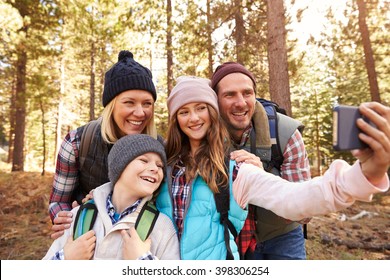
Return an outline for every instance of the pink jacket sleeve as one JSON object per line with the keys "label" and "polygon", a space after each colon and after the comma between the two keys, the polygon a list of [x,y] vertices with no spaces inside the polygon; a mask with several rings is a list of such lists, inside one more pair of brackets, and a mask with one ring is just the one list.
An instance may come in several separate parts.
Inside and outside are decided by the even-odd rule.
{"label": "pink jacket sleeve", "polygon": [[263,170],[251,164],[242,164],[240,168],[236,179],[233,184],[233,194],[235,199],[243,209],[250,203],[270,210],[278,215],[291,220],[299,220],[311,216],[321,215],[341,210],[350,206],[357,200],[370,202],[373,194],[389,190],[389,179],[386,174],[380,184],[376,186],[372,185],[365,177],[362,172],[358,161],[351,166],[342,160],[336,160],[331,165],[324,175],[304,182],[290,182],[266,172]]}

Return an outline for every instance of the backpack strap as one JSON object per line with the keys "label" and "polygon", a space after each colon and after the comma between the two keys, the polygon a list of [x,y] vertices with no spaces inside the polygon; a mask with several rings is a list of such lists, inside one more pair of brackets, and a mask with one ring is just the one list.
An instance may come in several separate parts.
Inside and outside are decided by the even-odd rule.
{"label": "backpack strap", "polygon": [[140,212],[140,213],[137,218],[135,225],[135,227],[142,241],[145,241],[149,236],[156,222],[160,212],[158,211],[156,207],[152,202],[148,201],[149,202],[145,203]]}
{"label": "backpack strap", "polygon": [[[88,231],[92,229],[97,217],[98,211],[93,199],[88,201],[81,205],[76,215],[73,235],[73,239],[76,239]],[[149,236],[156,222],[159,215],[159,212],[156,207],[152,202],[146,202],[142,208],[137,218],[135,225],[137,232],[142,240],[145,241]]]}
{"label": "backpack strap", "polygon": [[92,140],[95,134],[97,129],[101,126],[102,119],[101,117],[96,120],[91,121],[84,126],[81,137],[79,149],[79,170],[81,170],[84,164],[86,157],[87,157],[89,148],[92,142]]}
{"label": "backpack strap", "polygon": [[[262,98],[257,99],[265,109],[267,115],[271,141],[271,158],[265,168],[266,172],[271,172],[272,168],[276,168],[279,172],[284,160],[283,153],[288,142],[290,138],[297,128],[301,133],[304,127],[302,123],[294,119],[289,117],[284,114],[285,110],[281,109],[276,103]],[[256,133],[262,127],[257,127],[263,125],[256,120],[255,127]]]}
{"label": "backpack strap", "polygon": [[93,228],[94,223],[95,223],[98,211],[95,204],[93,199],[88,201],[81,205],[76,215],[75,222],[74,226],[73,239],[74,240]]}
{"label": "backpack strap", "polygon": [[[217,210],[220,214],[220,222],[224,227],[224,239],[227,251],[226,260],[234,260],[234,256],[230,247],[230,236],[229,231],[233,236],[235,240],[238,234],[233,224],[229,219],[230,199],[230,189],[229,187],[232,182],[232,177],[229,172],[229,181],[228,185],[224,186],[219,186],[219,192],[214,194],[215,201]],[[228,171],[232,170],[233,162],[227,156],[225,159],[225,166]]]}

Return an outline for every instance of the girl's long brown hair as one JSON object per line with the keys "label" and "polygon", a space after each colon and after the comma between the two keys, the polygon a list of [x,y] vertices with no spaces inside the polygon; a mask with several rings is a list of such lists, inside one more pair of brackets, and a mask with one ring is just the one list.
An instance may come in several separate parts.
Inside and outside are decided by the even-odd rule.
{"label": "girl's long brown hair", "polygon": [[214,193],[218,193],[218,186],[226,186],[228,182],[228,175],[225,169],[225,156],[228,156],[228,150],[230,146],[229,134],[224,124],[217,111],[211,106],[206,104],[210,115],[211,125],[200,145],[195,155],[191,156],[189,138],[181,130],[177,121],[177,112],[171,119],[168,129],[166,148],[168,164],[172,166],[181,158],[186,168],[186,181],[188,182],[195,178],[196,172],[200,175]]}

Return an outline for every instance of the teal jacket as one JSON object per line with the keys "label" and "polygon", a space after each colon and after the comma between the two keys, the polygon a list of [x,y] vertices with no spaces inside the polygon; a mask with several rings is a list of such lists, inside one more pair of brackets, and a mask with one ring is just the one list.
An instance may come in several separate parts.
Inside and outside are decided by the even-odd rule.
{"label": "teal jacket", "polygon": [[[200,176],[197,175],[190,187],[189,196],[184,215],[184,223],[183,230],[180,241],[180,251],[181,259],[186,260],[222,260],[226,259],[227,250],[224,239],[224,228],[220,221],[220,215],[217,211],[213,193],[205,182]],[[230,202],[229,219],[235,227],[238,233],[240,232],[247,216],[247,211],[241,208],[233,198],[232,189],[232,172],[234,165],[234,161],[230,161],[229,185],[230,191]],[[173,218],[172,193],[172,180],[165,180],[158,195],[156,204],[159,210],[171,218],[174,224]],[[232,234],[230,234],[230,246],[235,259],[239,259],[238,249]],[[168,171],[169,176],[166,178],[172,178],[170,167]]]}

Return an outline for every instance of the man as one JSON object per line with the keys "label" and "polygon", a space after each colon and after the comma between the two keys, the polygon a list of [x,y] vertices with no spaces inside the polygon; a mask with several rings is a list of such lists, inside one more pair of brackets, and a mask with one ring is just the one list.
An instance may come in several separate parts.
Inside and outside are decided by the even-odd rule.
{"label": "man", "polygon": [[[246,149],[258,156],[264,161],[270,160],[271,148],[271,142],[269,134],[269,126],[267,117],[263,107],[256,99],[256,81],[254,75],[241,64],[233,62],[228,62],[219,66],[215,71],[211,80],[211,86],[218,95],[218,103],[221,116],[225,121],[233,143],[234,149]],[[250,205],[248,217],[242,230],[237,240],[242,259],[306,259],[305,243],[301,224],[283,219],[272,212],[268,210]],[[283,162],[278,171],[274,169],[273,173],[279,173],[282,178],[291,181],[302,181],[310,179],[310,168],[301,134],[297,128],[296,121],[286,116],[278,114],[278,126],[285,125],[288,129],[282,130],[286,139],[286,144],[283,153]]]}

